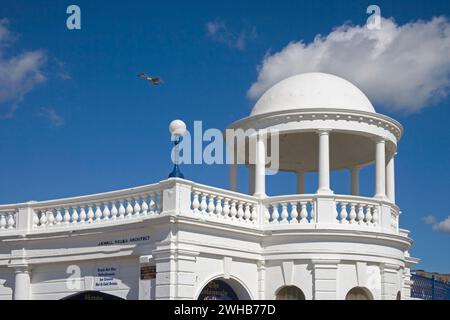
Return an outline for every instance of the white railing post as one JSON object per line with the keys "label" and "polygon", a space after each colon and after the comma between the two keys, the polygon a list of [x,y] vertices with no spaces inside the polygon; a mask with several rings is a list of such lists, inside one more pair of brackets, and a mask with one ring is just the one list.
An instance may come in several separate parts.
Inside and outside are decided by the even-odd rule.
{"label": "white railing post", "polygon": [[392,231],[392,214],[391,210],[392,210],[390,205],[386,203],[382,203],[379,208],[380,208],[380,212],[379,216],[381,228],[387,231],[393,232]]}
{"label": "white railing post", "polygon": [[177,178],[172,178],[161,182],[162,192],[162,199],[158,199],[158,202],[161,207],[161,213],[166,214],[171,214],[190,213],[191,209],[191,191],[192,187],[190,183]]}
{"label": "white railing post", "polygon": [[27,232],[32,229],[33,224],[34,210],[31,206],[37,201],[31,201],[27,202],[25,207],[21,208],[19,208],[16,217],[16,229],[22,231]]}
{"label": "white railing post", "polygon": [[318,224],[337,224],[336,204],[335,197],[332,195],[329,196],[323,195],[316,197],[316,203],[317,205],[315,209],[315,219]]}

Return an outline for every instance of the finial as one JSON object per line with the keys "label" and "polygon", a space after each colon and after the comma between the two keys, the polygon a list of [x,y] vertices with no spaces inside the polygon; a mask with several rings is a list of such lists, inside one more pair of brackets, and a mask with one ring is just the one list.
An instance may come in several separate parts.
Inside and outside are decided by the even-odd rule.
{"label": "finial", "polygon": [[181,138],[186,131],[186,124],[181,120],[176,119],[178,120],[173,120],[169,125],[169,130],[172,135],[174,138],[174,151],[173,149],[174,155],[174,166],[172,171],[169,175],[169,178],[175,177],[176,178],[184,178],[184,176],[179,169],[178,146],[180,142]]}

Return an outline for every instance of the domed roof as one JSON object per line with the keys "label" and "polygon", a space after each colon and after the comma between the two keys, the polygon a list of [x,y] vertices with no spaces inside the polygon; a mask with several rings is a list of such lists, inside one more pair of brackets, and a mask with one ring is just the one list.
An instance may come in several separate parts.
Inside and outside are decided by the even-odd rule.
{"label": "domed roof", "polygon": [[364,93],[354,85],[348,81],[334,75],[323,73],[314,72],[300,74],[284,79],[266,91],[256,103],[251,112],[251,116],[267,113],[298,109],[326,108],[329,109],[346,109],[356,111],[376,112],[374,107]]}

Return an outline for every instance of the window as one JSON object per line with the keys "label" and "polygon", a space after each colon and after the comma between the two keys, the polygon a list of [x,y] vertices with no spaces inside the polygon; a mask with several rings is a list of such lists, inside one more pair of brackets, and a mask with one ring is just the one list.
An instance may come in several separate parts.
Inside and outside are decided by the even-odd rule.
{"label": "window", "polygon": [[356,288],[352,288],[347,294],[345,300],[373,300],[373,298],[369,291],[367,289],[360,287],[354,287]]}
{"label": "window", "polygon": [[277,294],[276,295],[276,300],[305,300],[305,296],[301,289],[295,286],[285,286],[278,290]]}

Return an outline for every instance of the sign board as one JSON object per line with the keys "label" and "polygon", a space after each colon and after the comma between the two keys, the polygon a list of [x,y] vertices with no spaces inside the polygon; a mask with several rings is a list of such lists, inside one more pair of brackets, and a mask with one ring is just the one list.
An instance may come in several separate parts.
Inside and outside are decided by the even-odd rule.
{"label": "sign board", "polygon": [[142,280],[146,280],[155,279],[156,277],[156,266],[143,266],[145,267],[141,267],[140,274],[140,279]]}
{"label": "sign board", "polygon": [[226,282],[219,280],[213,280],[207,284],[200,294],[198,300],[238,300],[237,294],[235,292]]}
{"label": "sign board", "polygon": [[119,281],[116,277],[118,273],[118,267],[116,266],[100,266],[96,268],[96,273],[94,277],[94,289],[102,290],[103,289],[107,289],[118,288],[119,286]]}

